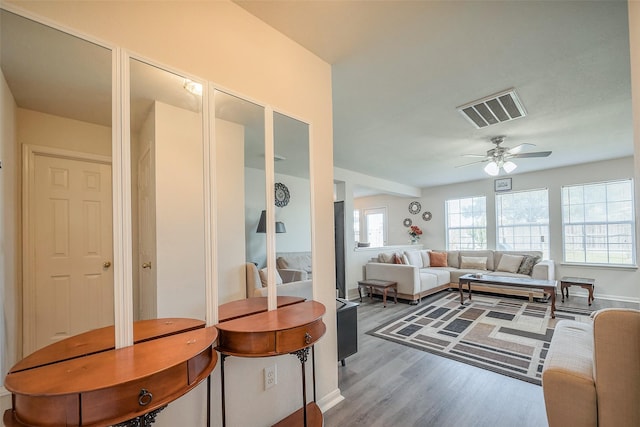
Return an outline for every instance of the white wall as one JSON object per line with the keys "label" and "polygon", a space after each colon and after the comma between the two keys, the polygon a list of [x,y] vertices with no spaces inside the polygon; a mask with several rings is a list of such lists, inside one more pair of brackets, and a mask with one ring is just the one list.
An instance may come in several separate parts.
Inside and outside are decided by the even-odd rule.
{"label": "white wall", "polygon": [[245,298],[245,225],[245,190],[244,157],[244,127],[240,125],[227,121],[216,119],[215,131],[216,135],[216,177],[218,206],[224,207],[216,212],[218,223],[218,239],[221,244],[218,259],[218,269],[219,287],[218,292],[220,304]]}
{"label": "white wall", "polygon": [[189,317],[201,319],[206,318],[204,276],[205,271],[204,252],[204,179],[202,121],[201,115],[187,110],[156,102],[155,107],[155,160],[156,206],[157,313],[158,317]]}
{"label": "white wall", "polygon": [[[550,237],[550,258],[556,262],[556,279],[566,276],[578,276],[596,278],[595,298],[613,298],[640,302],[640,272],[634,268],[613,268],[579,267],[562,264],[562,244],[561,189],[563,185],[595,182],[634,177],[633,157],[626,158],[542,171],[518,175],[511,175],[513,191],[548,188],[549,193]],[[445,201],[449,199],[476,196],[486,196],[487,206],[487,239],[489,248],[495,248],[496,235],[495,216],[494,178],[488,178],[483,180],[428,188],[423,189],[423,196],[419,198],[403,198],[392,196],[381,196],[358,199],[354,203],[356,208],[387,206],[389,218],[389,244],[405,244],[408,237],[407,230],[402,224],[404,218],[410,217],[424,232],[421,241],[425,248],[442,249],[446,248],[446,232]],[[408,214],[408,204],[416,199],[422,204],[422,211],[417,215]],[[432,211],[433,219],[426,223],[420,216],[425,210]],[[640,217],[637,216],[638,226],[640,226]]]}

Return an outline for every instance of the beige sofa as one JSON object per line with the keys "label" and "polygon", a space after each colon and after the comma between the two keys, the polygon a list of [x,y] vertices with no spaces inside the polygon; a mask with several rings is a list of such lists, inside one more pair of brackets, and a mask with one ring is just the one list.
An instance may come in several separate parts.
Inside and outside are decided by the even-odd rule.
{"label": "beige sofa", "polygon": [[[302,271],[295,272],[286,272],[285,277],[281,277],[276,271],[276,290],[278,296],[296,296],[311,300],[313,296],[312,285],[312,281],[308,279],[306,273]],[[253,263],[245,263],[246,277],[246,293],[247,297],[262,297],[267,296],[266,277],[266,269],[259,270]]]}
{"label": "beige sofa", "polygon": [[547,356],[542,370],[542,385],[549,427],[640,427],[640,310],[618,309],[607,309],[596,312],[592,324],[585,324],[568,320],[562,320],[557,323]]}
{"label": "beige sofa", "polygon": [[[379,254],[377,258],[370,260],[365,266],[364,277],[368,279],[390,280],[398,283],[398,297],[416,303],[423,297],[448,288],[458,288],[458,278],[464,274],[473,273],[517,277],[528,277],[536,279],[555,280],[555,268],[552,260],[541,260],[533,266],[530,274],[523,274],[515,272],[498,271],[503,255],[528,256],[542,258],[542,253],[538,251],[495,251],[491,250],[473,251],[433,251],[447,253],[447,267],[434,267],[430,265],[429,250],[415,250],[398,253],[387,252]],[[478,291],[487,291],[517,295],[525,295],[530,297],[543,297],[542,292],[533,292],[516,288],[494,287],[472,284],[472,289]],[[481,268],[469,268],[467,260],[485,260]],[[402,257],[404,264],[394,264],[393,255]]]}

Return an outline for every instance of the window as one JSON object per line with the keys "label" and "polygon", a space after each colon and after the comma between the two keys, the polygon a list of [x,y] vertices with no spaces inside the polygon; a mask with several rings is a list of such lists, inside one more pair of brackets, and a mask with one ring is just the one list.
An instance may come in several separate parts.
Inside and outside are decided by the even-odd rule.
{"label": "window", "polygon": [[486,227],[486,197],[475,197],[447,200],[446,205],[447,231],[447,244],[448,250],[474,250],[487,248]]}
{"label": "window", "polygon": [[497,250],[541,251],[545,259],[549,259],[549,216],[548,193],[547,189],[536,190],[498,194],[496,196],[496,212]]}
{"label": "window", "polygon": [[354,235],[354,241],[359,243],[360,239],[360,211],[356,209],[353,213],[354,215],[353,219],[354,221],[353,225]]}
{"label": "window", "polygon": [[632,180],[623,180],[608,182],[568,186],[562,187],[563,248],[565,262],[595,264],[635,265],[635,224],[634,213],[633,184]]}
{"label": "window", "polygon": [[376,208],[372,209],[364,209],[365,229],[365,234],[371,247],[380,247],[385,245],[387,239],[386,238],[386,216],[387,218],[386,208]]}

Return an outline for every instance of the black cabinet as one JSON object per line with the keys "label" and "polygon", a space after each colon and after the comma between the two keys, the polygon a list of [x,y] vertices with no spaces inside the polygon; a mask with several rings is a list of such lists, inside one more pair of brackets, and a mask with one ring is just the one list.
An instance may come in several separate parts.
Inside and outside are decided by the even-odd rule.
{"label": "black cabinet", "polygon": [[337,336],[338,358],[341,362],[343,367],[345,364],[345,358],[356,353],[357,351],[357,308],[358,304],[344,299],[336,298],[337,320]]}

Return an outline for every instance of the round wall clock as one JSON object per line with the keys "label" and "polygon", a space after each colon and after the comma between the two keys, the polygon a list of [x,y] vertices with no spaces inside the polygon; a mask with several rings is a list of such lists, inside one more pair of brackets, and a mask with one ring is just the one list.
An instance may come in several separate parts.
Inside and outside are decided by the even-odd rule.
{"label": "round wall clock", "polygon": [[282,207],[287,206],[290,200],[290,194],[288,188],[284,184],[280,183],[275,183],[275,206]]}
{"label": "round wall clock", "polygon": [[425,211],[422,215],[423,220],[428,221],[430,221],[432,219],[432,215],[431,212],[427,211]]}
{"label": "round wall clock", "polygon": [[403,221],[403,225],[406,227],[410,227],[412,224],[412,220],[409,218],[405,218]]}
{"label": "round wall clock", "polygon": [[421,209],[421,205],[419,202],[415,201],[414,201],[410,203],[408,209],[411,214],[415,214],[419,213]]}

